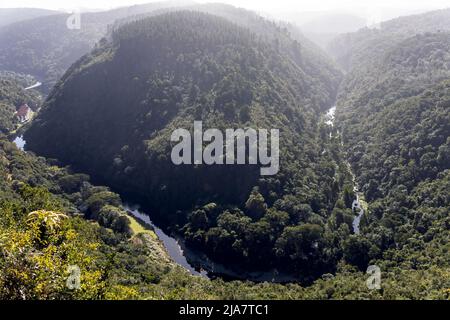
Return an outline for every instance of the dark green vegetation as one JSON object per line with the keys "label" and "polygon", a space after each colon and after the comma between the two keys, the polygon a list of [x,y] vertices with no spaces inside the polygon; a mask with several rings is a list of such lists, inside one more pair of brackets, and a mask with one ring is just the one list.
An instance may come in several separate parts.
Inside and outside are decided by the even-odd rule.
{"label": "dark green vegetation", "polygon": [[[353,48],[345,64],[350,71],[342,85],[342,89],[338,101],[338,113],[337,124],[342,133],[345,148],[361,189],[370,205],[363,223],[363,235],[359,241],[365,242],[368,249],[374,242],[382,253],[389,248],[398,248],[397,258],[400,265],[412,256],[417,255],[409,267],[420,270],[435,267],[448,270],[450,263],[449,245],[450,241],[450,198],[449,194],[450,164],[450,56],[450,9],[422,15],[398,19],[384,24],[381,30],[363,30],[354,35],[345,36],[352,40]],[[373,250],[369,250],[365,259],[369,259]]]}
{"label": "dark green vegetation", "polygon": [[[321,156],[327,142],[321,141],[321,135],[326,136],[326,129],[318,126],[320,113],[329,102],[338,83],[321,83],[321,70],[316,71],[320,78],[313,78],[315,65],[302,55],[302,46],[280,29],[268,29],[286,42],[281,46],[220,18],[201,13],[179,12],[166,14],[125,25],[114,32],[110,43],[106,43],[71,67],[59,86],[49,98],[41,114],[27,134],[30,148],[50,157],[56,157],[102,179],[120,190],[140,195],[162,222],[183,233],[188,242],[205,250],[213,257],[227,264],[254,268],[263,266],[267,269],[277,267],[309,279],[334,270],[343,253],[335,245],[329,212],[333,209],[345,182],[351,180],[344,166],[336,167],[338,151]],[[274,177],[260,178],[258,167],[230,166],[174,166],[170,159],[170,135],[175,128],[191,128],[194,120],[202,120],[205,128],[238,128],[242,127],[281,128],[281,173]],[[44,143],[43,136],[56,138],[51,145]],[[304,236],[303,244],[290,243],[300,235]],[[316,268],[309,268],[308,257],[314,257]],[[85,121],[88,114],[92,121]]]}
{"label": "dark green vegetation", "polygon": [[317,12],[317,17],[313,18],[307,18],[305,22],[305,17],[302,18],[300,13],[298,17],[292,16],[289,20],[298,25],[304,34],[322,48],[326,48],[335,38],[341,34],[346,33],[354,32],[366,26],[367,22],[364,18],[355,15],[342,13],[331,14],[326,12]]}
{"label": "dark green vegetation", "polygon": [[[20,233],[14,237],[2,230],[8,239],[30,239],[31,250],[41,250],[44,257],[64,249],[60,266],[78,261],[69,249],[56,245],[74,229],[83,243],[101,248],[95,252],[84,246],[78,254],[92,255],[89,263],[79,262],[84,269],[93,271],[86,298],[373,298],[448,299],[450,294],[449,213],[449,86],[449,58],[448,10],[389,22],[380,30],[363,30],[340,39],[349,46],[335,48],[340,65],[348,71],[339,89],[337,122],[334,129],[323,122],[323,111],[332,105],[342,74],[291,26],[271,23],[247,11],[216,5],[200,6],[205,13],[183,12],[165,13],[130,23],[128,19],[117,24],[95,49],[72,66],[49,97],[40,115],[26,134],[29,148],[88,173],[118,190],[139,197],[151,210],[154,219],[182,235],[188,243],[228,266],[249,270],[277,269],[293,275],[306,286],[211,281],[188,275],[170,261],[159,243],[149,235],[134,235],[121,208],[120,198],[106,188],[89,185],[87,176],[48,166],[43,159],[18,152],[5,141],[3,145],[5,181],[3,189],[5,229]],[[233,166],[173,166],[170,160],[170,135],[175,128],[191,128],[194,120],[202,120],[205,128],[279,128],[281,132],[281,172],[274,177],[261,177],[257,167]],[[359,186],[369,205],[360,225],[361,234],[352,234],[353,180],[345,159],[349,160]],[[71,217],[49,234],[36,233],[43,217],[54,215],[53,210]],[[382,269],[382,290],[367,290],[364,271],[370,263]],[[29,297],[66,297],[63,285],[44,294],[37,290],[47,286],[35,284]],[[22,283],[13,278],[9,290],[17,293]],[[59,268],[57,279],[61,285],[64,279]],[[19,298],[8,292],[5,297]],[[8,257],[1,263],[8,267]],[[9,252],[8,241],[3,252]]]}
{"label": "dark green vegetation", "polygon": [[317,86],[323,96],[319,100],[315,101],[317,107],[327,108],[334,102],[337,92],[339,83],[342,79],[342,74],[336,67],[330,58],[300,32],[300,31],[295,25],[283,22],[275,22],[265,19],[254,12],[224,4],[216,3],[209,3],[200,5],[193,5],[182,7],[167,8],[156,10],[152,12],[117,20],[111,29],[114,30],[127,23],[153,16],[176,11],[185,10],[206,13],[221,17],[249,30],[270,45],[297,64],[308,77],[318,80],[314,82],[314,86]]}
{"label": "dark green vegetation", "polygon": [[[81,57],[92,49],[98,41],[105,37],[118,25],[141,18],[145,15],[153,15],[165,12],[178,10],[181,8],[215,14],[221,16],[246,27],[277,42],[283,47],[285,37],[274,23],[270,23],[252,12],[226,5],[216,4],[194,5],[189,1],[167,1],[121,8],[103,12],[81,14],[81,30],[69,30],[66,25],[69,14],[56,13],[49,15],[38,15],[34,18],[24,19],[16,22],[12,20],[0,27],[0,70],[12,71],[18,73],[30,74],[43,82],[42,91],[48,93],[68,68]],[[308,57],[310,63],[314,63],[315,68],[309,69],[305,66],[304,71],[308,73],[318,71],[320,65],[322,82],[333,86],[333,95],[328,98],[333,99],[337,89],[335,80],[340,75],[327,59],[318,55],[316,50],[292,25],[287,25],[282,28],[298,34],[294,38],[309,45],[303,47],[303,55]],[[285,48],[289,50],[295,55],[295,48]]]}
{"label": "dark green vegetation", "polygon": [[27,104],[31,109],[35,110],[40,106],[41,100],[40,96],[36,91],[32,90],[27,91],[23,89],[26,82],[21,77],[14,74],[6,73],[0,73],[0,133],[6,134],[17,128],[18,122],[14,112],[23,104]]}
{"label": "dark green vegetation", "polygon": [[[41,158],[20,151],[4,137],[0,138],[0,299],[229,299],[353,299],[357,298],[377,299],[381,298],[444,299],[449,297],[448,284],[444,283],[450,272],[432,266],[425,271],[411,269],[408,263],[420,259],[428,261],[421,256],[410,255],[411,261],[403,261],[402,265],[383,274],[383,291],[368,291],[365,285],[366,275],[345,264],[341,264],[335,277],[318,280],[310,287],[303,288],[295,284],[253,284],[249,282],[212,280],[191,276],[184,270],[170,261],[160,242],[151,234],[132,234],[115,229],[113,224],[105,224],[99,220],[103,227],[93,220],[85,220],[97,211],[99,217],[107,217],[102,212],[118,212],[122,218],[124,213],[120,208],[120,198],[106,188],[90,185],[88,176],[71,172],[53,165]],[[77,265],[81,272],[81,289],[69,290],[65,284],[70,274],[67,270],[70,265]],[[384,262],[388,266],[396,264],[397,257],[393,251],[392,259]],[[434,250],[431,246],[426,252]]]}
{"label": "dark green vegetation", "polygon": [[154,3],[116,9],[104,12],[81,14],[81,29],[68,29],[66,23],[70,15],[61,13],[43,16],[13,23],[0,27],[0,69],[19,73],[30,74],[40,80],[43,84],[43,92],[49,92],[57,81],[74,62],[91,50],[94,46],[107,32],[108,26],[116,20],[154,10],[177,5],[170,2]]}

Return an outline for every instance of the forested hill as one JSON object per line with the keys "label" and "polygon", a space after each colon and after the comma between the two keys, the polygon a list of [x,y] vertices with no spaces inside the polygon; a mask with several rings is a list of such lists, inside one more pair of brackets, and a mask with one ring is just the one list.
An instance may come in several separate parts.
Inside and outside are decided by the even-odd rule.
{"label": "forested hill", "polygon": [[[398,261],[403,261],[416,250],[420,252],[426,247],[434,246],[434,254],[441,255],[441,259],[431,261],[426,268],[419,259],[414,267],[419,269],[440,267],[449,268],[450,260],[448,245],[450,241],[449,222],[450,203],[448,182],[450,175],[450,32],[444,30],[448,25],[450,9],[422,15],[399,19],[386,23],[381,30],[363,31],[347,36],[354,40],[351,50],[352,66],[342,85],[337,104],[337,126],[341,132],[345,148],[361,189],[369,203],[369,210],[365,218],[363,232],[365,238],[382,244],[379,248],[395,247],[403,252]],[[363,35],[369,33],[373,36],[366,40]],[[435,27],[441,31],[431,32]],[[408,35],[408,30],[415,30]]]}
{"label": "forested hill", "polygon": [[[52,15],[40,16],[16,22],[12,21],[0,29],[0,70],[34,75],[43,83],[42,89],[47,94],[56,82],[75,61],[85,54],[89,52],[102,37],[107,36],[109,30],[120,24],[142,18],[147,15],[154,15],[183,8],[194,11],[199,11],[218,15],[247,28],[278,43],[281,49],[290,53],[293,59],[299,59],[293,41],[301,42],[303,54],[310,61],[302,67],[308,73],[316,72],[315,78],[320,75],[321,81],[317,85],[329,86],[325,90],[330,92],[329,102],[334,100],[337,89],[338,80],[341,74],[328,59],[319,53],[319,49],[308,40],[292,25],[281,26],[275,23],[266,20],[252,12],[227,5],[217,4],[194,5],[189,1],[166,1],[120,8],[103,12],[87,13],[82,13],[80,17],[81,29],[68,29],[67,20],[71,15],[56,12]],[[313,62],[314,68],[309,67]]]}
{"label": "forested hill", "polygon": [[354,69],[364,72],[366,67],[384,56],[386,50],[391,49],[407,39],[416,35],[427,33],[450,32],[450,9],[444,9],[442,10],[434,11],[423,14],[403,17],[387,21],[380,24],[379,28],[364,28],[356,32],[341,35],[331,42],[327,49],[328,52],[344,70],[348,71]]}
{"label": "forested hill", "polygon": [[[133,195],[150,209],[152,220],[183,237],[189,247],[194,247],[246,277],[248,271],[268,271],[268,275],[285,274],[308,286],[214,280],[190,276],[170,260],[151,230],[138,236],[121,208],[120,196],[106,188],[91,185],[88,176],[54,166],[55,161],[21,152],[0,136],[0,297],[16,298],[145,299],[301,299],[446,299],[450,298],[449,211],[449,121],[448,32],[426,29],[416,34],[375,31],[368,41],[357,32],[349,49],[352,65],[340,90],[335,127],[326,126],[322,112],[339,85],[341,74],[293,31],[253,15],[254,20],[245,18],[249,12],[229,9],[218,15],[184,11],[161,14],[122,25],[70,68],[49,97],[42,111],[25,135],[28,147],[37,153],[70,164],[128,196]],[[276,176],[261,177],[257,166],[174,166],[170,159],[172,131],[177,128],[192,129],[193,120],[202,120],[205,128],[280,128],[281,170]],[[356,214],[351,209],[355,195],[346,155],[368,205],[358,232],[352,226]],[[64,286],[66,264],[79,264],[86,276],[82,290],[68,291]],[[377,265],[382,272],[382,290],[367,290],[367,265]],[[60,268],[40,268],[51,261]]]}
{"label": "forested hill", "polygon": [[108,25],[112,24],[116,19],[121,19],[130,15],[136,15],[162,8],[185,4],[181,1],[167,1],[121,8],[103,12],[81,13],[80,20],[80,29],[68,29],[67,20],[72,15],[62,13],[39,17],[9,24],[0,28],[0,70],[28,74],[38,78],[43,84],[42,90],[48,92],[69,67],[82,56],[90,51],[99,40],[107,33]]}
{"label": "forested hill", "polygon": [[[203,299],[239,299],[244,300],[259,299],[445,299],[449,297],[449,292],[444,290],[449,274],[448,269],[432,267],[425,272],[408,268],[386,273],[383,278],[384,290],[368,291],[365,285],[367,275],[343,264],[336,276],[317,280],[313,286],[307,288],[294,284],[285,285],[268,283],[256,284],[249,282],[225,282],[219,279],[211,280],[191,275],[171,261],[154,232],[130,223],[121,207],[120,197],[105,187],[91,185],[86,174],[76,174],[34,155],[20,151],[4,137],[0,137],[0,298],[9,300],[102,299]],[[80,289],[67,288],[67,280],[73,275],[74,265],[80,269]],[[435,251],[431,245],[410,256],[410,262],[425,258],[427,264],[430,260],[428,253]],[[387,265],[394,263],[398,258],[392,253],[392,260]]]}
{"label": "forested hill", "polygon": [[[292,24],[281,21],[271,21],[263,18],[254,12],[224,4],[205,4],[189,7],[189,9],[216,15],[222,17],[248,29],[262,37],[267,41],[271,43],[288,56],[309,76],[317,79],[316,85],[322,87],[320,91],[329,92],[329,96],[324,105],[321,100],[323,110],[330,107],[335,100],[339,84],[342,79],[342,73],[328,56],[318,47],[306,37],[302,33],[298,27]],[[301,47],[301,55],[298,54],[297,46]]]}
{"label": "forested hill", "polygon": [[[156,16],[125,25],[114,32],[111,43],[103,42],[102,46],[73,65],[46,103],[45,107],[26,135],[30,149],[75,165],[101,178],[119,189],[143,196],[158,218],[184,234],[188,241],[229,264],[269,268],[275,266],[302,273],[302,277],[317,276],[334,269],[342,253],[327,235],[340,225],[329,224],[334,218],[331,213],[349,176],[339,161],[338,151],[325,153],[327,130],[319,126],[322,106],[333,95],[321,81],[308,73],[275,44],[222,18],[198,12],[176,12]],[[276,128],[281,130],[281,172],[273,177],[261,177],[257,166],[175,166],[170,159],[171,148],[170,135],[177,128],[191,129],[194,120],[202,120],[205,128]],[[305,236],[305,248],[291,247],[290,240],[301,234]],[[301,43],[294,47],[303,64],[311,68],[307,56],[303,57]],[[304,262],[307,256],[314,256],[314,269]],[[351,223],[351,217],[346,219],[348,233]],[[306,244],[311,241],[318,243],[314,248]]]}
{"label": "forested hill", "polygon": [[281,21],[276,21],[268,20],[255,13],[255,12],[225,4],[217,3],[208,3],[179,7],[165,8],[146,13],[139,15],[129,16],[123,19],[118,19],[111,28],[111,31],[125,24],[130,22],[165,13],[183,10],[201,12],[221,17],[251,31],[275,47],[295,62],[307,75],[316,79],[315,85],[324,93],[326,92],[327,96],[318,98],[318,105],[324,110],[334,103],[340,81],[342,80],[342,73],[329,56],[302,34],[299,28],[294,25]]}

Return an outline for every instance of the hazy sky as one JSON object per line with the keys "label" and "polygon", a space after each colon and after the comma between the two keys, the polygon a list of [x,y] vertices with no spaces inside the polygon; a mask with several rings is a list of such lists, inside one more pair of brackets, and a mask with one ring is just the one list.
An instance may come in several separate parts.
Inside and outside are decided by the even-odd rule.
{"label": "hazy sky", "polygon": [[[217,2],[228,3],[236,6],[251,9],[263,13],[267,13],[275,15],[282,13],[288,15],[298,12],[323,11],[335,11],[357,13],[361,15],[369,16],[374,14],[379,15],[382,20],[400,15],[443,8],[450,7],[450,0],[307,0],[208,0],[197,0],[196,2],[202,3],[209,2]],[[63,10],[70,11],[74,9],[84,10],[89,9],[108,9],[116,7],[153,2],[159,2],[162,0],[71,0],[67,1],[55,0],[0,0],[0,7],[8,8],[19,7],[31,7]]]}

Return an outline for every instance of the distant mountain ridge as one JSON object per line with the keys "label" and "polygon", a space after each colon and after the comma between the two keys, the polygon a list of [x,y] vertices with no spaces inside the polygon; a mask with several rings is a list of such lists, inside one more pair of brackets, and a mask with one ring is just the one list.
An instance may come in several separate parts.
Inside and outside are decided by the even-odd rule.
{"label": "distant mountain ridge", "polygon": [[[422,14],[398,18],[381,23],[379,28],[366,28],[362,29],[357,32],[342,35],[337,38],[327,47],[327,51],[343,69],[348,71],[353,68],[363,68],[368,59],[377,59],[383,55],[388,47],[392,47],[407,39],[417,34],[446,32],[450,31],[450,8],[430,12]],[[371,52],[369,56],[363,54]]]}
{"label": "distant mountain ridge", "polygon": [[32,19],[44,16],[48,16],[58,14],[62,12],[51,10],[32,8],[0,8],[0,28],[4,26],[18,22]]}
{"label": "distant mountain ridge", "polygon": [[310,33],[334,33],[336,34],[352,32],[356,31],[366,25],[366,20],[360,17],[354,15],[348,14],[335,14],[333,15],[327,15],[313,20],[304,24],[301,24],[300,27],[303,32]]}
{"label": "distant mountain ridge", "polygon": [[[450,160],[450,40],[448,31],[441,29],[446,13],[403,18],[393,27],[372,30],[366,29],[344,36],[335,53],[346,72],[343,83],[340,70],[294,26],[263,19],[248,11],[221,5],[205,5],[196,10],[163,9],[147,14],[128,17],[114,25],[94,49],[71,66],[48,97],[42,112],[25,135],[30,150],[74,166],[144,204],[158,224],[178,234],[188,246],[235,270],[246,278],[253,271],[266,274],[271,282],[280,273],[286,273],[303,284],[315,284],[304,292],[308,298],[415,299],[448,299],[450,224],[449,216]],[[170,160],[171,132],[182,127],[191,131],[194,120],[202,120],[205,128],[279,128],[281,171],[274,176],[261,177],[257,166],[176,166]],[[382,290],[367,290],[367,269],[368,265],[378,267],[382,273]],[[336,120],[333,127],[325,123],[324,110],[332,104],[338,91]],[[356,196],[364,208],[357,232],[354,227],[355,213],[352,209]],[[284,293],[294,287],[290,285],[275,287]],[[267,296],[274,297],[265,284],[260,284]],[[413,35],[409,26],[420,21],[424,26],[417,25]],[[185,287],[198,288],[176,278]],[[70,177],[67,184],[71,189],[74,177]],[[239,286],[242,282],[231,282],[231,287]],[[107,221],[109,212],[101,216]]]}
{"label": "distant mountain ridge", "polygon": [[108,25],[112,24],[116,19],[120,19],[125,17],[163,8],[189,3],[188,1],[167,1],[114,9],[107,11],[81,13],[81,30],[67,28],[67,20],[72,14],[58,13],[47,16],[40,16],[36,18],[9,24],[0,29],[0,70],[26,74],[30,74],[43,82],[42,90],[48,93],[56,82],[73,63],[82,56],[90,51],[99,40],[104,37],[108,29]]}

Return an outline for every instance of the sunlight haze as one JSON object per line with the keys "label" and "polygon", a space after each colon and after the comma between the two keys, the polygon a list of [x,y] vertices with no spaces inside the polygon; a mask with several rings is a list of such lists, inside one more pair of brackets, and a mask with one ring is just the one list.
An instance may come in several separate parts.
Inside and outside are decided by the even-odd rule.
{"label": "sunlight haze", "polygon": [[[329,0],[310,1],[284,0],[275,1],[271,0],[224,0],[223,3],[231,4],[235,6],[273,14],[300,12],[321,11],[356,12],[363,14],[369,10],[377,10],[388,16],[425,11],[450,7],[450,0],[432,0],[428,1],[414,0],[381,0],[376,2],[367,0],[343,0],[339,1]],[[88,10],[101,10],[133,5],[161,1],[141,0],[78,0],[62,2],[57,0],[1,0],[0,8],[14,8],[23,7],[70,11],[75,9]],[[216,2],[218,1],[204,1],[200,0],[192,2],[201,3]]]}

